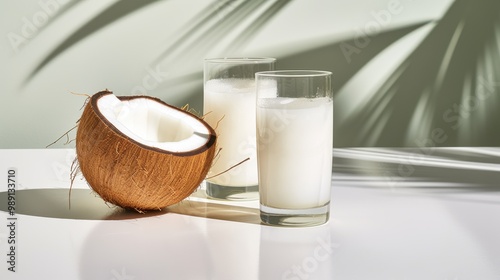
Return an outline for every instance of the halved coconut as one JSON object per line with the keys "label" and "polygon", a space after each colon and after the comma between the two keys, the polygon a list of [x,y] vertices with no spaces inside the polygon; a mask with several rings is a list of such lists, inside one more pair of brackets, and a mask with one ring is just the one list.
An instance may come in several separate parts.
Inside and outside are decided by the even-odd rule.
{"label": "halved coconut", "polygon": [[156,98],[145,96],[118,97],[109,91],[101,91],[91,97],[84,110],[78,125],[76,140],[76,150],[79,167],[88,184],[106,201],[122,207],[143,210],[159,209],[177,203],[192,194],[206,176],[214,157],[216,137],[214,130],[205,122],[192,114],[169,105]]}

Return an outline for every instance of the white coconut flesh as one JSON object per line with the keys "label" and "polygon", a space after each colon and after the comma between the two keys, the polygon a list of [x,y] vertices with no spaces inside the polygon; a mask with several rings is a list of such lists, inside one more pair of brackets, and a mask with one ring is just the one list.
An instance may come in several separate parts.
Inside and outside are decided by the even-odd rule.
{"label": "white coconut flesh", "polygon": [[180,110],[174,109],[152,99],[146,98],[136,98],[128,100],[121,100],[112,94],[107,94],[98,99],[97,106],[101,114],[118,130],[135,141],[147,146],[174,153],[188,152],[198,148],[206,144],[210,137],[210,133],[207,127],[195,117]]}

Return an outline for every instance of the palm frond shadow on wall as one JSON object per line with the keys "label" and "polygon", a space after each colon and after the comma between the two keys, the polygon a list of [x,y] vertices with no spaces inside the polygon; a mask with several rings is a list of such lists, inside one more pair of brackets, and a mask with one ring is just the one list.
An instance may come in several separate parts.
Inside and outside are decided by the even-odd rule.
{"label": "palm frond shadow on wall", "polygon": [[[57,46],[35,66],[25,80],[24,84],[28,83],[46,66],[60,55],[70,48],[77,44],[94,33],[118,20],[139,10],[153,3],[162,0],[145,0],[137,1],[123,0],[115,3],[103,11],[77,30]],[[60,11],[56,16],[58,17],[73,8],[78,1],[74,0],[71,5],[67,5],[65,9]],[[57,18],[55,17],[51,21],[53,21]],[[50,21],[47,25],[47,27],[51,23]]]}
{"label": "palm frond shadow on wall", "polygon": [[[391,147],[414,146],[422,147],[445,146],[500,146],[500,1],[484,0],[477,1],[459,0],[454,2],[444,16],[435,25],[432,30],[407,58],[380,85],[365,92],[346,92],[342,87],[371,60],[391,44],[425,24],[424,23],[382,33],[373,37],[371,42],[351,63],[347,63],[340,47],[344,43],[355,45],[353,40],[341,42],[313,50],[309,50],[280,60],[280,66],[288,68],[305,67],[318,67],[329,68],[335,73],[334,82],[336,92],[334,142],[337,147],[362,146],[382,146]],[[357,106],[352,106],[353,101],[361,98],[366,99]]]}
{"label": "palm frond shadow on wall", "polygon": [[[500,2],[496,0],[457,0],[415,49],[385,81],[381,81],[380,86],[369,89],[370,92],[344,92],[342,86],[348,82],[374,58],[390,45],[420,27],[424,26],[426,22],[380,33],[372,37],[372,41],[352,63],[348,63],[339,46],[344,43],[352,43],[355,38],[314,49],[300,52],[287,57],[279,57],[279,68],[319,68],[335,72],[335,87],[336,91],[334,141],[337,147],[356,146],[497,146],[500,142],[500,132],[498,128],[500,97]],[[27,83],[40,71],[60,54],[103,27],[148,5],[159,0],[141,1],[119,1],[104,11],[65,40],[36,66],[26,80]],[[200,47],[219,48],[218,44],[211,44],[214,37],[197,33],[196,24],[184,31],[184,35],[159,54],[157,63],[175,63],[183,58],[202,59],[207,50]],[[234,44],[220,48],[220,53],[235,52],[235,47],[245,45],[288,1],[275,1],[256,21],[246,27],[245,31],[233,39]],[[262,1],[244,1],[234,6],[228,5],[227,20],[237,24],[260,8]],[[214,22],[211,18],[214,10],[205,10],[198,18],[199,26],[214,23],[213,31],[218,39],[233,27],[225,22]],[[180,81],[191,82],[199,80],[202,72],[179,77],[174,81],[167,80],[160,85],[160,89]],[[197,47],[186,43],[194,39],[205,40],[203,46]],[[352,102],[360,98],[366,99],[353,107]],[[192,95],[199,96],[202,91],[199,87]],[[182,56],[173,56],[168,53],[180,53]],[[347,93],[348,98],[337,98]]]}
{"label": "palm frond shadow on wall", "polygon": [[499,146],[500,140],[500,1],[492,0],[471,1],[467,0],[457,0],[421,43],[379,87],[371,89],[370,93],[349,93],[354,100],[357,95],[370,97],[362,103],[362,107],[346,110],[348,104],[336,104],[337,115],[341,121],[336,123],[335,140],[337,146],[417,146],[422,147],[445,146]]}

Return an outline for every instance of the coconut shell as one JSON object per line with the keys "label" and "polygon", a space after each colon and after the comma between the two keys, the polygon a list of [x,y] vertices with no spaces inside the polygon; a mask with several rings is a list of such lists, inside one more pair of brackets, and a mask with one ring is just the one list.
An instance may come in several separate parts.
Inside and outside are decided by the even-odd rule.
{"label": "coconut shell", "polygon": [[196,118],[207,127],[210,135],[205,145],[187,152],[175,153],[144,145],[132,139],[120,131],[105,118],[98,109],[97,102],[99,98],[113,92],[107,91],[101,91],[92,96],[85,107],[78,125],[76,140],[76,152],[80,170],[91,188],[106,201],[124,208],[130,208],[140,211],[160,209],[179,202],[193,193],[204,179],[212,163],[215,151],[216,135],[214,131],[208,124],[198,117],[167,104],[157,98],[145,96],[136,96],[118,97],[121,101],[136,98],[148,98],[160,103],[172,109],[181,111]]}

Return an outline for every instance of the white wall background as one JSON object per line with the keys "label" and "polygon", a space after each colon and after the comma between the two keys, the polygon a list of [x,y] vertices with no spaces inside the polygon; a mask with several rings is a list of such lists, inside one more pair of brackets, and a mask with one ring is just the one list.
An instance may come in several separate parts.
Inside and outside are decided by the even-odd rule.
{"label": "white wall background", "polygon": [[[67,0],[3,1],[0,5],[0,34],[4,35],[0,43],[0,115],[0,148],[43,148],[74,126],[80,115],[85,98],[70,93],[92,94],[106,88],[118,95],[146,94],[159,97],[168,103],[181,106],[188,103],[200,112],[202,107],[202,60],[208,57],[239,56],[266,56],[278,58],[277,68],[312,68],[333,71],[335,79],[335,146],[413,146],[423,143],[447,146],[496,145],[500,143],[500,135],[498,131],[499,77],[498,65],[489,66],[484,61],[499,62],[500,30],[498,12],[484,19],[484,25],[469,25],[464,12],[471,5],[480,6],[486,11],[498,7],[497,1],[405,0],[337,0],[253,1],[165,0],[161,1],[99,0],[75,1]],[[487,89],[489,93],[484,100],[463,99],[470,86],[449,90],[450,94],[442,94],[443,87],[436,89],[436,83],[467,85],[467,80],[450,75],[432,82],[430,90],[417,91],[407,98],[389,83],[401,75],[413,76],[409,81],[418,82],[422,76],[406,72],[404,65],[422,63],[429,59],[429,71],[453,73],[453,67],[441,70],[454,57],[450,48],[456,47],[457,30],[465,30],[463,34],[472,34],[467,26],[480,28],[492,40],[476,43],[484,45],[486,59],[472,72],[476,74],[472,80],[475,90]],[[433,66],[432,43],[426,42],[437,27],[448,31],[446,43],[436,41],[436,53],[442,62]],[[468,117],[453,111],[446,116],[468,121],[458,129],[452,127],[457,121],[443,121],[445,111],[468,102]],[[451,27],[446,29],[441,19],[451,10],[463,20],[448,16]],[[435,141],[436,129],[442,129],[447,140]],[[472,106],[472,101],[476,101],[490,105]],[[417,53],[423,43],[428,52]],[[62,147],[63,140],[51,147]],[[425,67],[418,70],[425,77]],[[422,84],[430,81],[422,77]],[[409,109],[398,113],[406,105]],[[492,26],[486,30],[480,26]]]}

